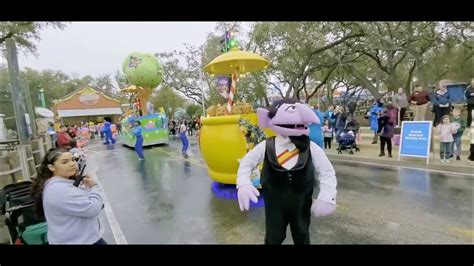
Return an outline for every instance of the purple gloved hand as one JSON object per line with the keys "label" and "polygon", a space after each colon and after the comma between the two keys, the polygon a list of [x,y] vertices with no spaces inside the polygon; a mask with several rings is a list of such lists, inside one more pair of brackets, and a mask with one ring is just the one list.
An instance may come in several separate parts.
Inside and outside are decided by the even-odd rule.
{"label": "purple gloved hand", "polygon": [[311,213],[316,217],[320,217],[329,215],[333,213],[336,209],[336,205],[332,203],[330,203],[317,199],[318,200],[313,200],[313,202],[311,208]]}
{"label": "purple gloved hand", "polygon": [[255,203],[259,202],[257,197],[261,195],[260,194],[258,190],[252,185],[250,184],[246,184],[248,185],[243,185],[239,187],[238,192],[238,198],[239,206],[241,211],[248,210],[249,210],[250,200],[253,200],[251,201]]}

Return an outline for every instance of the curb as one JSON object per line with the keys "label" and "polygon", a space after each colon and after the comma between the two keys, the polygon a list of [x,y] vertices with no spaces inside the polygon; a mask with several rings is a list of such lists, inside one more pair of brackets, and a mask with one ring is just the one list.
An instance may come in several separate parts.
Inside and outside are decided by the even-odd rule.
{"label": "curb", "polygon": [[[430,164],[426,164],[426,160],[423,158],[408,158],[404,157],[399,161],[397,160],[398,154],[391,159],[387,159],[375,158],[364,156],[357,156],[345,154],[326,154],[329,159],[334,161],[351,162],[355,163],[380,164],[386,166],[396,167],[411,168],[416,168],[422,170],[428,170],[441,172],[445,172],[448,174],[457,175],[461,175],[469,177],[474,178],[474,164],[465,163],[464,166],[457,165],[453,164],[441,164],[433,163],[433,158],[430,158]],[[417,160],[415,161],[405,161],[407,160]]]}

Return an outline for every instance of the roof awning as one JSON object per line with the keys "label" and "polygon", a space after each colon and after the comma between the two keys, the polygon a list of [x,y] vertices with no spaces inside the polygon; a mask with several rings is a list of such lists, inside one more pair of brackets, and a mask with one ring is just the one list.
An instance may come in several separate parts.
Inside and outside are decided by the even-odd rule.
{"label": "roof awning", "polygon": [[122,110],[118,107],[113,107],[115,108],[102,108],[80,109],[72,109],[58,110],[58,116],[61,117],[71,117],[88,116],[109,115],[118,115],[122,114]]}

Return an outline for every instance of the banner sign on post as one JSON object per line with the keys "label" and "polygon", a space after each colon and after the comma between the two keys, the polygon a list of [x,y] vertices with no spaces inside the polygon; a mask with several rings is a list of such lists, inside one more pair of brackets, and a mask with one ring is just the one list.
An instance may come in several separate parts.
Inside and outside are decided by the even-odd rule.
{"label": "banner sign on post", "polygon": [[223,98],[227,99],[229,95],[229,93],[231,82],[229,76],[221,76],[217,77],[217,86],[218,92]]}
{"label": "banner sign on post", "polygon": [[427,158],[427,164],[429,164],[430,147],[431,143],[432,125],[432,121],[403,121],[401,130],[398,161],[400,160],[400,156],[419,157],[423,158]]}

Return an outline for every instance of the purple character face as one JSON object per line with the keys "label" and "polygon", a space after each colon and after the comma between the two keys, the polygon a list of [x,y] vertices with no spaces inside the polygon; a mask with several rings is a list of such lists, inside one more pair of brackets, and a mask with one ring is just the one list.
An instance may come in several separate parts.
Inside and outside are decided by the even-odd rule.
{"label": "purple character face", "polygon": [[276,114],[273,118],[268,118],[268,110],[260,108],[257,109],[259,124],[260,128],[270,128],[277,133],[285,137],[294,136],[309,135],[309,130],[307,126],[312,123],[316,124],[320,124],[320,120],[312,110],[307,106],[300,103],[290,104],[284,103],[278,107]]}

